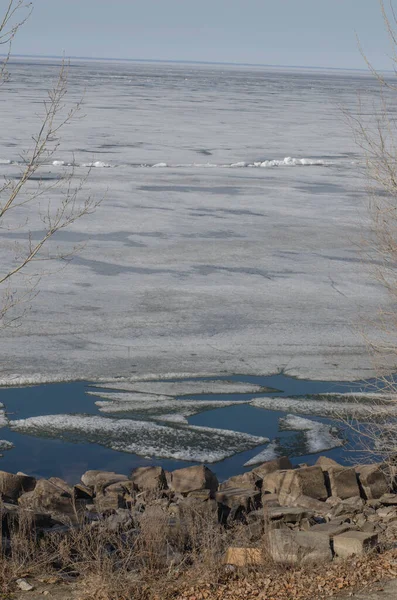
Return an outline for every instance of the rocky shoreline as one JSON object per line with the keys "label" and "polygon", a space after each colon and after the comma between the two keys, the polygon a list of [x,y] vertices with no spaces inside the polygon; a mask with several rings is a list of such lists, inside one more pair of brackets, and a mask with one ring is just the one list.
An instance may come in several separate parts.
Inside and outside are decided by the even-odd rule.
{"label": "rocky shoreline", "polygon": [[397,497],[391,465],[378,463],[345,468],[327,457],[320,457],[315,465],[293,468],[288,458],[283,457],[259,465],[252,470],[219,483],[214,473],[207,466],[200,465],[166,472],[159,466],[135,468],[129,476],[103,471],[87,471],[74,486],[58,478],[38,479],[19,473],[15,474],[0,472],[0,493],[2,500],[3,541],[7,538],[22,514],[29,515],[37,533],[43,535],[53,532],[61,533],[88,523],[93,527],[102,522],[113,532],[139,528],[142,515],[162,514],[170,532],[179,530],[187,510],[197,507],[208,512],[209,517],[225,528],[237,523],[246,525],[248,542],[242,547],[229,547],[223,561],[229,565],[242,566],[261,563],[264,540],[271,559],[277,563],[296,564],[321,563],[364,553],[375,548],[379,550],[394,547],[397,540]]}

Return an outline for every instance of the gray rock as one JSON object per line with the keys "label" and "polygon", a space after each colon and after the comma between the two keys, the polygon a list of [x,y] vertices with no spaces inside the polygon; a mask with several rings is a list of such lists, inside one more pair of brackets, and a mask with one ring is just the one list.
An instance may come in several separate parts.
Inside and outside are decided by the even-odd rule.
{"label": "gray rock", "polygon": [[397,494],[388,493],[379,498],[380,503],[386,506],[397,506]]}
{"label": "gray rock", "polygon": [[267,535],[268,549],[273,560],[277,563],[291,564],[295,565],[300,564],[311,564],[315,563],[320,564],[332,561],[332,554],[329,536],[326,534],[314,532],[293,531],[281,529],[275,529],[269,531]]}
{"label": "gray rock", "polygon": [[255,510],[259,505],[261,497],[261,492],[256,489],[234,489],[230,488],[216,493],[216,498],[217,502],[230,508],[238,508],[240,507],[247,511]]}
{"label": "gray rock", "polygon": [[239,475],[234,476],[223,482],[219,486],[219,490],[234,489],[241,489],[245,488],[248,489],[252,489],[258,487],[257,484],[262,480],[253,472],[251,471],[246,473]]}
{"label": "gray rock", "polygon": [[360,490],[357,481],[357,475],[355,469],[351,468],[348,468],[329,466],[325,472],[328,474],[331,495],[336,496],[342,499],[347,499],[353,497],[360,497]]}
{"label": "gray rock", "polygon": [[2,471],[0,471],[0,495],[3,500],[6,501],[16,502],[23,493],[32,491],[35,487],[36,483],[36,479],[22,474],[16,475]]}
{"label": "gray rock", "polygon": [[280,470],[287,470],[292,469],[292,464],[287,457],[281,457],[268,461],[267,461],[259,465],[252,469],[252,473],[258,478],[262,480],[264,476],[270,473]]}
{"label": "gray rock", "polygon": [[279,507],[269,507],[265,514],[265,518],[272,520],[277,520],[281,519],[285,522],[295,523],[299,523],[305,518],[307,519],[312,517],[313,513],[304,508],[300,507],[287,507],[281,506]]}
{"label": "gray rock", "polygon": [[378,499],[390,492],[388,479],[386,473],[388,468],[383,464],[374,463],[376,464],[363,465],[356,467],[356,471],[358,474],[360,485],[365,499]]}
{"label": "gray rock", "polygon": [[44,479],[40,479],[37,483],[34,490],[21,495],[18,501],[20,506],[23,508],[35,511],[43,511],[58,519],[66,518],[74,522],[77,520],[77,507],[74,502],[71,494],[58,486]]}
{"label": "gray rock", "polygon": [[130,476],[131,480],[139,491],[148,491],[155,492],[161,490],[167,489],[168,487],[166,476],[164,470],[160,467],[152,466],[154,467],[139,467],[133,470]]}
{"label": "gray rock", "polygon": [[209,489],[211,492],[211,497],[213,497],[218,488],[218,479],[214,473],[204,465],[195,466],[179,469],[172,472],[171,489],[176,492],[186,495],[190,492],[205,489]]}
{"label": "gray rock", "polygon": [[283,482],[289,470],[280,470],[276,471],[273,471],[263,475],[262,482],[262,493],[278,494],[281,488]]}
{"label": "gray rock", "polygon": [[328,471],[329,468],[343,468],[342,465],[341,465],[329,457],[321,456],[316,460],[315,466],[317,466],[321,467],[323,471]]}
{"label": "gray rock", "polygon": [[34,586],[33,586],[30,584],[24,579],[17,579],[16,582],[16,584],[20,590],[26,592],[34,590]]}
{"label": "gray rock", "polygon": [[333,541],[334,551],[337,556],[343,558],[347,558],[353,555],[361,555],[376,546],[378,539],[377,534],[367,532],[349,531],[336,536],[335,536]]}
{"label": "gray rock", "polygon": [[308,509],[317,515],[321,516],[325,516],[329,513],[330,509],[329,505],[324,502],[310,497],[305,495],[299,495],[292,503],[293,506],[297,506],[302,507]]}
{"label": "gray rock", "polygon": [[313,525],[309,531],[326,534],[331,539],[338,535],[350,530],[355,529],[353,525],[349,523],[344,523],[334,522],[330,521],[330,522],[319,524]]}
{"label": "gray rock", "polygon": [[81,480],[83,484],[95,490],[100,489],[117,482],[124,481],[128,481],[128,477],[124,475],[113,472],[109,472],[97,470],[89,470],[82,475]]}
{"label": "gray rock", "polygon": [[281,505],[289,505],[301,495],[307,496],[319,500],[327,500],[328,494],[325,484],[324,475],[321,467],[314,466],[288,471],[286,471],[279,492],[279,500]]}
{"label": "gray rock", "polygon": [[115,513],[110,515],[106,520],[106,528],[110,531],[115,532],[117,531],[130,529],[134,527],[134,520],[130,511],[122,509],[117,509]]}

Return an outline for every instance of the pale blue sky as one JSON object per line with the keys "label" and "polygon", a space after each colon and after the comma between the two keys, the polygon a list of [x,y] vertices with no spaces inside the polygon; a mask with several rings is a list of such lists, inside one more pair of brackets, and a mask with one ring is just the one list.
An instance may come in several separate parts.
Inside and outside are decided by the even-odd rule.
{"label": "pale blue sky", "polygon": [[378,68],[389,68],[387,37],[383,26],[378,0],[108,0],[34,0],[35,8],[32,17],[19,34],[14,47],[14,53],[58,55],[98,57],[144,59],[185,60],[356,68],[366,67],[357,47],[355,31],[359,34],[366,52]]}

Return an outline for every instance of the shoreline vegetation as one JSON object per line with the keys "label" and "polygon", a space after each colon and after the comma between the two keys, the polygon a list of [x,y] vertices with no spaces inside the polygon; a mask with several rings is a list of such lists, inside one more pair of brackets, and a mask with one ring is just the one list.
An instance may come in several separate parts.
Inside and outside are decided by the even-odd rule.
{"label": "shoreline vegetation", "polygon": [[83,600],[171,599],[253,598],[286,600],[292,598],[309,599],[329,597],[344,590],[355,590],[396,576],[397,493],[396,486],[397,462],[344,467],[323,455],[314,466],[292,467],[289,459],[284,457],[262,463],[251,470],[220,483],[214,473],[203,464],[167,472],[160,466],[136,468],[128,476],[106,471],[87,471],[74,486],[59,478],[37,479],[21,473],[13,474],[0,471],[0,486],[2,522],[2,556],[0,562],[0,590],[4,598],[29,592]]}

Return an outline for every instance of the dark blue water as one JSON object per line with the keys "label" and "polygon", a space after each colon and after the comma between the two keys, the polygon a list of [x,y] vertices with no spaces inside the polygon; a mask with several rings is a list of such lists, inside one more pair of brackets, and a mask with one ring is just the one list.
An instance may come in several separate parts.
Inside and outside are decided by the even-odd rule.
{"label": "dark blue water", "polygon": [[[136,455],[116,451],[97,444],[79,443],[31,436],[15,432],[6,427],[0,431],[0,438],[14,442],[15,448],[4,453],[0,461],[0,469],[13,472],[19,471],[38,476],[59,476],[71,482],[78,480],[86,469],[101,469],[127,473],[134,467],[155,464],[159,464],[170,470],[197,463],[155,458],[146,459]],[[0,400],[5,406],[8,417],[12,420],[42,415],[63,414],[101,414],[95,404],[95,398],[86,394],[91,382],[49,384],[17,388],[0,388]],[[279,431],[278,419],[286,414],[278,410],[265,410],[247,405],[235,405],[226,408],[210,410],[188,419],[191,424],[245,432],[278,440],[278,444],[294,463],[306,462],[312,465],[319,455],[305,455],[305,447],[302,432]],[[367,389],[375,382],[357,382],[353,383],[299,380],[280,374],[264,377],[239,375],[218,378],[218,380],[231,380],[258,384],[279,390],[275,393],[247,394],[222,394],[221,398],[226,400],[270,396],[304,396],[330,392],[343,393]],[[264,445],[226,459],[211,466],[221,480],[244,471],[244,463],[264,449]],[[340,447],[321,453],[343,463],[351,462],[351,456],[346,447]],[[219,395],[201,395],[200,399],[219,399]],[[350,437],[343,425],[337,423],[342,435]],[[327,423],[332,421],[309,415],[311,419]]]}

